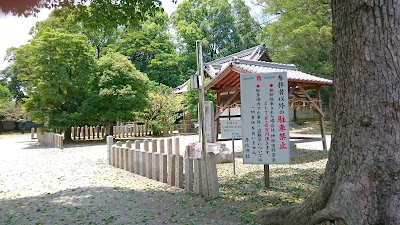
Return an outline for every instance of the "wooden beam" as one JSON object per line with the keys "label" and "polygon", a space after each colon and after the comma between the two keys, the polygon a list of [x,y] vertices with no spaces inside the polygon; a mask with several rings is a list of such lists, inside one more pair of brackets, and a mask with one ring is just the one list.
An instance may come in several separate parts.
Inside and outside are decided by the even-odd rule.
{"label": "wooden beam", "polygon": [[227,106],[229,106],[238,95],[240,93],[240,89],[238,89],[229,99],[222,108],[223,109],[219,111],[215,117],[215,120],[219,119],[219,118]]}
{"label": "wooden beam", "polygon": [[[323,149],[325,151],[327,150],[327,146],[325,133],[324,118],[324,117],[320,115],[319,117],[320,127],[321,135],[322,139]],[[318,100],[321,100],[318,102],[319,108],[320,106],[322,111],[322,108],[321,95],[320,88],[322,87],[318,86],[316,89],[316,93]]]}
{"label": "wooden beam", "polygon": [[303,88],[301,84],[297,84],[297,85],[299,89],[305,96],[310,102],[316,112],[322,117],[324,117],[324,113],[323,113],[321,108],[317,105],[315,103],[312,99]]}
{"label": "wooden beam", "polygon": [[211,82],[206,85],[204,89],[206,90],[210,90],[215,85],[226,76],[232,71],[232,66],[229,66],[225,71],[220,74],[212,80],[211,81]]}
{"label": "wooden beam", "polygon": [[241,88],[239,87],[241,86],[235,86],[233,87],[223,88],[216,90],[217,95],[219,93],[229,92],[236,91]]}

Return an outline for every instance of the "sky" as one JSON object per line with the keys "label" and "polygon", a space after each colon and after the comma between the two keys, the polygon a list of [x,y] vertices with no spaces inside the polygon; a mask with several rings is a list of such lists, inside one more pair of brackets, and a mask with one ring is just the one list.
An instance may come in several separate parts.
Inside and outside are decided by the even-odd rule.
{"label": "sky", "polygon": [[[0,30],[2,34],[0,36],[0,70],[4,69],[8,65],[6,61],[3,60],[6,55],[6,49],[12,47],[18,47],[28,42],[32,38],[29,34],[30,29],[36,24],[36,22],[42,21],[47,19],[49,15],[51,10],[47,9],[42,9],[37,17],[32,16],[27,18],[23,17],[14,16],[10,15],[11,14],[6,15],[0,11]],[[170,15],[176,9],[179,2],[182,2],[184,0],[178,0],[177,4],[173,4],[171,0],[162,0],[163,7],[166,12]]]}

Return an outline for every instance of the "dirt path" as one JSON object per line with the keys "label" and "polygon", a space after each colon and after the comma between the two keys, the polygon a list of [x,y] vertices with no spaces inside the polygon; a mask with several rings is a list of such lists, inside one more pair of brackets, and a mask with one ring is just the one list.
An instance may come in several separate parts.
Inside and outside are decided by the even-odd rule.
{"label": "dirt path", "polygon": [[[227,213],[223,214],[224,210],[217,210],[210,200],[197,196],[187,195],[183,191],[107,165],[106,160],[106,148],[104,144],[85,146],[68,146],[63,150],[39,146],[36,141],[30,140],[30,135],[1,135],[0,140],[0,224],[238,224],[240,214]],[[239,206],[238,211],[245,210],[245,206]]]}

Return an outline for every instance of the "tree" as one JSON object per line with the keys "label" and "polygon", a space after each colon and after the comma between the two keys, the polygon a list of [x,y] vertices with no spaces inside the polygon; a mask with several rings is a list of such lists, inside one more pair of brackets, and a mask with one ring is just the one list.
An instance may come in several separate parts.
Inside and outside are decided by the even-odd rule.
{"label": "tree", "polygon": [[[189,84],[188,91],[184,92],[184,97],[183,101],[185,108],[190,114],[191,118],[198,118],[198,111],[199,95],[198,90],[196,90],[190,89],[191,85],[189,82]],[[214,91],[205,91],[204,95],[205,101],[211,101],[215,104],[213,105],[216,106],[216,95]],[[207,77],[204,81],[204,85],[208,84],[211,80]]]}
{"label": "tree", "polygon": [[327,221],[343,224],[398,224],[400,220],[400,200],[399,196],[400,184],[400,153],[399,149],[400,119],[400,66],[398,62],[400,58],[400,53],[396,50],[400,43],[398,26],[400,19],[394,12],[400,8],[400,2],[388,1],[363,1],[359,0],[345,1],[332,0],[334,58],[333,119],[332,142],[326,169],[318,188],[306,201],[299,205],[280,209],[259,211],[256,215],[257,221],[263,224],[321,224]]}
{"label": "tree", "polygon": [[267,44],[271,56],[276,62],[294,64],[302,71],[312,74],[316,74],[330,78],[333,70],[332,45],[332,19],[330,5],[330,0],[316,1],[306,1],[288,0],[284,1],[276,0],[259,0],[259,2],[266,5],[264,12],[270,16],[269,22],[263,29],[263,38]]}
{"label": "tree", "polygon": [[11,92],[12,94],[12,98],[18,103],[22,102],[23,98],[27,97],[24,92],[24,86],[17,76],[19,72],[15,66],[13,64],[15,57],[14,50],[17,49],[13,47],[7,49],[7,53],[5,59],[6,60],[11,64],[1,71],[0,72],[0,77],[5,80],[8,80],[5,84]]}
{"label": "tree", "polygon": [[19,72],[18,79],[22,81],[28,93],[29,98],[26,99],[25,108],[31,118],[37,123],[46,123],[48,128],[59,129],[66,132],[66,140],[70,139],[69,128],[74,125],[79,124],[82,114],[80,110],[83,102],[87,95],[87,88],[89,80],[95,69],[94,50],[87,42],[87,38],[81,35],[61,33],[53,30],[46,30],[39,33],[26,45],[20,47],[14,51],[16,56],[14,65]]}
{"label": "tree", "polygon": [[112,1],[113,0],[67,0],[69,1],[61,0],[4,0],[0,2],[0,7],[1,11],[7,14],[10,13],[21,16],[30,16],[35,15],[39,12],[41,8],[57,8],[68,7],[76,10],[76,12],[80,19],[85,20],[89,18],[93,21],[92,24],[93,27],[117,27],[121,25],[125,25],[128,23],[135,27],[137,25],[142,21],[162,9],[160,0],[146,0],[148,1],[138,0]]}
{"label": "tree", "polygon": [[149,69],[148,73],[149,79],[154,81],[159,82],[170,87],[174,87],[178,86],[187,80],[189,77],[185,75],[185,59],[183,56],[176,53],[166,54],[168,53],[161,53],[156,55],[154,59],[150,60],[150,62],[148,67]]}
{"label": "tree", "polygon": [[242,0],[235,0],[232,7],[228,0],[186,0],[179,4],[177,10],[173,13],[171,17],[182,43],[185,47],[186,52],[195,52],[195,44],[196,40],[202,40],[205,45],[204,49],[205,61],[210,61],[256,45],[256,38],[255,31],[258,28],[254,19],[250,16],[248,8]]}
{"label": "tree", "polygon": [[161,131],[165,130],[164,131],[176,121],[180,115],[179,114],[182,110],[182,96],[175,94],[171,88],[165,85],[152,81],[151,80],[149,87],[148,95],[149,95],[150,102],[149,106],[142,111],[136,113],[138,119],[146,122],[144,123],[151,125],[154,135],[159,136],[161,135]]}
{"label": "tree", "polygon": [[90,82],[91,90],[91,94],[86,100],[83,109],[86,115],[85,120],[94,124],[106,124],[111,125],[115,122],[120,121],[129,121],[133,119],[133,111],[142,110],[148,105],[147,89],[148,87],[148,79],[146,75],[137,70],[131,62],[126,57],[119,53],[112,52],[110,51],[98,60],[98,74],[92,78]]}
{"label": "tree", "polygon": [[4,119],[6,117],[7,113],[11,107],[12,103],[12,95],[6,86],[0,83],[0,120]]}

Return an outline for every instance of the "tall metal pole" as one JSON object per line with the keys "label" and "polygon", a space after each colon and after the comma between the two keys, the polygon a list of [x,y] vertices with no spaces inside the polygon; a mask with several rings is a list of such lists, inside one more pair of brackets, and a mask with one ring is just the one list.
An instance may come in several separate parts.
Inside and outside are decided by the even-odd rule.
{"label": "tall metal pole", "polygon": [[206,133],[205,111],[204,86],[204,69],[203,65],[202,46],[202,41],[197,39],[196,44],[197,66],[197,70],[199,77],[199,108],[198,112],[199,116],[199,135],[202,151],[202,158],[205,159],[207,146]]}

